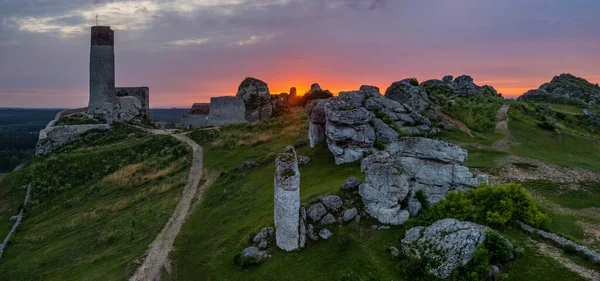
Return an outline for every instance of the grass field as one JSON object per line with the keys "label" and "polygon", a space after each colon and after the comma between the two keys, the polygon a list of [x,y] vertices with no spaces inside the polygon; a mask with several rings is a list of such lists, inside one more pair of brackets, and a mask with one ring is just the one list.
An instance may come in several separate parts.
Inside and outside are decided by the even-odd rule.
{"label": "grass field", "polygon": [[518,156],[533,158],[560,165],[566,166],[579,167],[596,171],[600,171],[600,141],[597,136],[588,136],[576,135],[568,131],[550,131],[539,128],[536,120],[524,114],[518,110],[511,110],[509,112],[510,120],[509,127],[513,140],[513,145],[510,152]]}
{"label": "grass field", "polygon": [[[370,225],[377,224],[374,220],[363,220],[358,224],[354,223],[344,226],[335,226],[331,228],[334,235],[329,241],[308,242],[306,248],[298,252],[286,253],[279,250],[272,250],[273,257],[258,266],[243,269],[234,264],[233,259],[241,250],[251,245],[249,241],[263,226],[273,226],[273,188],[274,156],[287,145],[292,145],[300,138],[306,138],[306,125],[304,117],[297,115],[284,121],[289,127],[278,131],[272,121],[251,125],[243,129],[237,126],[223,128],[219,131],[197,131],[191,136],[205,147],[205,167],[219,173],[219,177],[206,193],[204,199],[185,224],[176,241],[176,247],[172,254],[173,270],[171,275],[163,274],[165,280],[408,280],[398,273],[398,264],[405,261],[396,260],[386,255],[386,248],[391,245],[398,245],[405,229],[396,227],[386,231],[375,231],[370,229]],[[348,176],[362,177],[358,163],[339,166],[335,165],[331,154],[324,144],[311,150],[307,147],[297,148],[297,154],[311,156],[310,164],[300,166],[301,178],[301,204],[308,205],[312,197],[338,192],[344,198],[356,198],[357,194],[341,192],[340,186]],[[506,280],[583,280],[553,260],[541,255],[532,247],[527,245],[528,236],[518,231],[511,234],[519,245],[525,246],[525,255],[505,268]],[[234,169],[241,163],[250,160],[256,160],[261,166],[247,172],[238,172]],[[482,157],[490,151],[481,151],[481,157],[473,154],[472,165],[488,166],[492,162]]]}
{"label": "grass field", "polygon": [[[21,204],[24,192],[14,188],[33,181],[31,204],[27,206],[24,220],[0,261],[0,280],[126,280],[134,271],[142,254],[170,216],[185,184],[191,160],[189,151],[184,144],[168,136],[154,136],[126,127],[117,128],[107,134],[90,134],[74,144],[62,149],[56,155],[36,159],[23,170],[9,175],[0,182],[0,195],[9,195],[0,197],[4,205],[8,202],[8,215],[15,212],[17,204]],[[5,214],[0,217],[1,234],[5,233]]]}
{"label": "grass field", "polygon": [[550,104],[552,108],[552,110],[558,112],[566,114],[575,115],[583,115],[584,113],[582,108],[573,105],[561,104],[552,103],[554,104]]}
{"label": "grass field", "polygon": [[526,181],[522,185],[531,192],[534,193],[537,200],[543,211],[549,214],[553,221],[550,229],[554,232],[586,245],[600,251],[600,240],[596,234],[600,229],[600,217],[597,216],[600,209],[600,183],[584,182],[577,184],[564,184],[543,180],[537,180],[535,181]]}

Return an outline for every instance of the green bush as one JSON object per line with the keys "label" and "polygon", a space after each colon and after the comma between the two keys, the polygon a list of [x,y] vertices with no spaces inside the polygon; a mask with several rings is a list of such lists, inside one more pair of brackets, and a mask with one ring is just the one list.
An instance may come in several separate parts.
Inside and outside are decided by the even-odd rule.
{"label": "green bush", "polygon": [[519,220],[534,226],[547,229],[550,224],[550,218],[539,211],[532,198],[519,184],[509,184],[497,186],[490,186],[483,184],[481,188],[471,189],[465,192],[451,192],[442,200],[431,208],[425,211],[418,217],[413,220],[410,224],[419,225],[429,225],[438,220],[445,218],[454,218],[460,220],[472,221],[480,224],[497,227],[502,227],[512,222]]}
{"label": "green bush", "polygon": [[490,262],[493,264],[498,264],[505,263],[511,260],[514,256],[513,251],[513,247],[509,243],[502,235],[495,231],[490,231],[486,233],[485,249],[486,248],[490,255]]}
{"label": "green bush", "polygon": [[417,79],[413,77],[413,78],[410,79],[410,84],[413,86],[419,86],[419,83]]}
{"label": "green bush", "polygon": [[423,209],[427,209],[429,207],[429,203],[427,197],[423,191],[421,190],[420,190],[415,193],[415,197],[421,204]]}
{"label": "green bush", "polygon": [[458,268],[454,273],[451,280],[477,281],[481,280],[485,280],[485,276],[490,270],[490,262],[491,256],[488,249],[482,244],[478,246],[477,250],[474,254],[472,260],[468,264],[461,268]]}

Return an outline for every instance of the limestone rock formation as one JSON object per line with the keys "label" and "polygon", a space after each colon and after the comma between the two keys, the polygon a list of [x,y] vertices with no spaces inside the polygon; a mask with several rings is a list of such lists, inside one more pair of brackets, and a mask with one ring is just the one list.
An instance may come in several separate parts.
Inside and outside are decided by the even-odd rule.
{"label": "limestone rock formation", "polygon": [[406,231],[405,237],[401,242],[402,250],[405,254],[420,258],[427,257],[431,262],[430,273],[441,279],[448,278],[456,268],[464,266],[473,258],[478,246],[486,241],[486,233],[491,230],[489,227],[469,222],[464,222],[453,219],[442,219],[427,227],[420,226],[412,228]]}
{"label": "limestone rock formation", "polygon": [[124,96],[115,98],[116,102],[111,104],[113,106],[109,112],[112,120],[129,122],[138,120],[138,121],[142,119],[142,105],[140,100],[134,97],[130,96]]}
{"label": "limestone rock formation", "polygon": [[394,160],[388,152],[378,151],[364,159],[361,165],[361,170],[365,173],[366,181],[359,186],[359,191],[367,213],[381,222],[386,224],[399,225],[404,223],[409,217],[409,212],[401,209],[401,201],[408,195],[409,189],[407,178],[395,167]]}
{"label": "limestone rock formation", "polygon": [[317,199],[324,205],[327,210],[331,211],[336,212],[342,207],[343,203],[342,199],[340,197],[333,195],[329,195],[325,196],[322,196]]}
{"label": "limestone rock formation", "polygon": [[248,77],[240,84],[236,97],[243,99],[245,107],[245,114],[247,122],[254,122],[265,119],[270,118],[272,114],[272,108],[271,97],[268,86],[265,82],[254,78]]}
{"label": "limestone rock formation", "polygon": [[240,257],[243,258],[254,258],[259,261],[263,260],[269,256],[267,252],[265,251],[261,251],[258,247],[254,246],[249,246],[251,247],[246,248],[241,252]]}
{"label": "limestone rock formation", "polygon": [[289,146],[276,157],[276,169],[274,179],[274,220],[276,232],[276,243],[279,248],[286,251],[291,251],[299,248],[300,236],[299,230],[300,226],[300,174],[298,169],[297,156],[293,147]]}
{"label": "limestone rock formation", "polygon": [[361,183],[360,179],[359,179],[355,177],[349,177],[342,185],[342,189],[345,190],[353,190],[357,188]]}
{"label": "limestone rock formation", "polygon": [[443,198],[451,191],[477,187],[483,182],[489,183],[486,175],[473,175],[464,165],[467,159],[468,152],[456,145],[441,141],[424,138],[403,138],[387,146],[386,151],[394,158],[395,164],[403,170],[403,174],[408,178],[411,194],[413,197],[420,189],[426,196],[429,204],[434,204],[438,202]]}
{"label": "limestone rock formation", "polygon": [[360,159],[364,157],[365,152],[371,148],[375,142],[375,130],[369,123],[374,115],[365,108],[361,106],[365,98],[364,92],[341,92],[337,98],[333,98],[325,104],[326,119],[327,119],[325,131],[327,138],[327,142],[329,149],[335,156],[336,164],[349,163]]}
{"label": "limestone rock formation", "polygon": [[319,84],[317,83],[313,83],[310,88],[310,92],[322,91],[322,90]]}
{"label": "limestone rock formation", "polygon": [[266,249],[269,245],[269,240],[274,234],[275,233],[273,228],[271,227],[265,227],[260,230],[260,232],[253,238],[252,242],[260,248],[262,249]]}
{"label": "limestone rock formation", "polygon": [[309,136],[310,147],[313,148],[318,144],[319,144],[326,140],[325,131],[326,118],[325,113],[325,105],[328,101],[328,99],[320,99],[314,100],[308,102],[306,106],[306,111],[309,121],[309,131],[308,138]]}
{"label": "limestone rock formation", "polygon": [[92,130],[100,130],[104,131],[110,129],[110,125],[106,124],[90,124],[88,125],[55,126],[51,127],[48,127],[40,131],[35,154],[37,156],[50,154],[56,147],[77,140],[82,135]]}
{"label": "limestone rock formation", "polygon": [[[467,151],[455,145],[446,142],[423,138],[402,138],[386,146],[386,151],[376,151],[361,162],[361,169],[367,179],[359,187],[359,193],[365,206],[365,211],[382,223],[396,225],[403,224],[411,215],[416,216],[423,207],[416,197],[417,192],[422,191],[427,199],[427,204],[435,204],[452,191],[478,187],[480,183],[489,181],[486,175],[473,175],[464,165],[467,159]],[[407,202],[406,206],[402,206],[401,202]]]}
{"label": "limestone rock formation", "polygon": [[542,84],[537,90],[531,90],[522,95],[517,99],[518,101],[537,100],[550,100],[573,99],[578,99],[591,105],[596,104],[600,101],[600,88],[597,84],[595,85],[582,78],[577,77],[571,74],[563,74],[554,77],[549,83]]}
{"label": "limestone rock formation", "polygon": [[344,222],[346,222],[350,221],[355,218],[358,213],[358,212],[357,208],[352,208],[345,211],[344,212],[342,218]]}
{"label": "limestone rock formation", "polygon": [[473,95],[477,96],[486,95],[498,95],[497,91],[493,87],[485,85],[481,86],[476,85],[472,77],[467,75],[463,75],[455,78],[449,75],[444,77],[440,80],[434,79],[425,81],[420,84],[420,87],[426,91],[431,92],[437,88],[445,89],[447,95],[451,97],[455,96],[468,95]]}
{"label": "limestone rock formation", "polygon": [[333,234],[327,229],[322,229],[319,233],[319,237],[321,237],[321,238],[326,240],[330,238]]}
{"label": "limestone rock formation", "polygon": [[312,205],[308,208],[307,213],[308,218],[312,220],[314,222],[320,221],[327,213],[327,211],[325,207],[322,203],[317,203]]}
{"label": "limestone rock formation", "polygon": [[417,80],[413,78],[410,78],[395,82],[387,89],[385,93],[385,97],[395,100],[407,105],[413,109],[419,111],[424,110],[430,107],[432,103],[429,99],[426,92],[421,88],[420,88]]}
{"label": "limestone rock formation", "polygon": [[362,86],[360,91],[342,92],[336,97],[331,98],[324,103],[325,111],[325,134],[329,149],[334,155],[337,164],[353,162],[361,159],[374,147],[380,149],[404,135],[433,135],[440,130],[436,128],[432,129],[432,122],[419,111],[381,95],[376,87],[370,86]]}

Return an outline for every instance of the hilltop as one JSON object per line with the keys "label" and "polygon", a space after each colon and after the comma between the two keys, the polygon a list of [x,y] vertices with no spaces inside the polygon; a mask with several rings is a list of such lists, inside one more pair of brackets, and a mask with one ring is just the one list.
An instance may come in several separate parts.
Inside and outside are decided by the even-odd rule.
{"label": "hilltop", "polygon": [[[271,95],[265,82],[255,78],[245,80],[237,90],[245,111],[236,113],[239,117],[252,119],[225,125],[156,130],[151,123],[113,122],[107,130],[90,130],[53,147],[49,153],[32,159],[22,168],[0,179],[0,237],[4,237],[14,224],[9,220],[23,208],[22,221],[0,259],[0,280],[127,280],[156,253],[148,248],[163,236],[173,236],[173,249],[165,261],[148,265],[166,280],[432,280],[432,275],[450,280],[482,280],[489,277],[504,280],[583,280],[597,278],[600,268],[592,253],[600,250],[600,197],[600,133],[597,119],[599,106],[585,97],[595,95],[593,85],[567,75],[556,76],[545,88],[549,96],[561,93],[560,99],[521,98],[517,101],[503,99],[492,86],[479,86],[467,75],[420,82],[412,77],[394,82],[384,91],[369,85],[331,97],[318,84],[313,95],[299,103],[286,94]],[[463,242],[469,239],[449,240],[448,254],[458,249],[472,249],[471,255],[461,256],[464,265],[433,270],[446,261],[438,251],[428,251],[429,260],[412,254],[453,236],[485,235],[478,243]],[[181,139],[185,134],[203,149],[202,181],[192,184],[198,193],[188,192],[198,155]],[[58,117],[55,126],[87,126],[100,121],[75,113]],[[212,103],[200,118],[217,118],[219,106]],[[22,207],[26,193],[19,187],[31,185],[31,199]],[[277,204],[281,192],[291,192],[284,205]],[[282,212],[281,206],[297,206],[297,212]],[[297,220],[298,225],[288,229],[280,226]],[[282,244],[284,232],[294,237]],[[533,231],[521,222],[539,229]],[[182,224],[173,228],[173,220]]]}

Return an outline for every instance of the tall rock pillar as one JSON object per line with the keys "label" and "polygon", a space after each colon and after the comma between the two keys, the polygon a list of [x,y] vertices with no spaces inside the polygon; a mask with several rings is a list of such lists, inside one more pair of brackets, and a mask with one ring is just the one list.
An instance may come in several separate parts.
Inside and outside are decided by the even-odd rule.
{"label": "tall rock pillar", "polygon": [[114,31],[108,26],[92,26],[91,31],[90,68],[89,98],[88,113],[103,113],[104,103],[113,99],[116,97],[115,82],[115,69],[114,46]]}
{"label": "tall rock pillar", "polygon": [[304,245],[304,237],[302,237],[301,225],[300,216],[301,218],[300,207],[300,174],[298,168],[297,156],[293,147],[288,146],[285,151],[279,154],[276,159],[276,169],[274,179],[274,220],[276,231],[276,243],[279,248],[286,251],[293,251]]}

